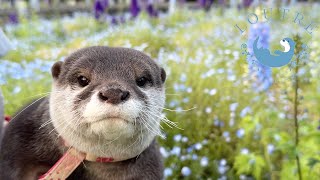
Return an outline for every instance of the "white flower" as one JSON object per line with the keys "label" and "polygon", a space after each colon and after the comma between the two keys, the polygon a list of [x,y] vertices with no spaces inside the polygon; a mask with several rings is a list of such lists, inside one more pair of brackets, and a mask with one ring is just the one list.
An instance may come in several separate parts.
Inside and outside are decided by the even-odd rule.
{"label": "white flower", "polygon": [[205,112],[208,114],[212,112],[212,111],[211,107],[206,107]]}

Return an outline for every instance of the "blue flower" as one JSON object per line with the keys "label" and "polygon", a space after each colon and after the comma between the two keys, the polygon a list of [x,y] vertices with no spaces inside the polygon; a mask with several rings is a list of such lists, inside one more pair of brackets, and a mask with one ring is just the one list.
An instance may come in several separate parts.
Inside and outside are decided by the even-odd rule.
{"label": "blue flower", "polygon": [[171,155],[174,155],[179,156],[181,152],[181,148],[176,146],[171,150],[170,154],[171,152]]}
{"label": "blue flower", "polygon": [[245,116],[250,112],[251,112],[251,108],[248,106],[244,108],[240,113],[240,117],[244,117]]}
{"label": "blue flower", "polygon": [[164,147],[160,147],[160,152],[163,157],[166,158],[170,155],[169,154]]}
{"label": "blue flower", "polygon": [[219,163],[219,166],[226,166],[227,162],[225,159],[221,159]]}
{"label": "blue flower", "polygon": [[208,158],[206,157],[202,157],[200,161],[200,165],[203,167],[207,166],[209,162]]}
{"label": "blue flower", "polygon": [[224,174],[228,169],[228,167],[224,166],[218,166],[218,171],[220,174]]}
{"label": "blue flower", "polygon": [[192,154],[192,160],[197,160],[198,158],[199,157],[195,154]]}
{"label": "blue flower", "polygon": [[238,103],[234,103],[230,104],[229,108],[231,112],[232,111],[235,111],[238,106]]}
{"label": "blue flower", "polygon": [[236,134],[238,138],[242,138],[244,136],[245,132],[245,130],[241,128],[242,129],[237,130]]}
{"label": "blue flower", "polygon": [[182,135],[181,134],[177,134],[179,135],[176,135],[173,137],[174,141],[178,142],[182,139]]}
{"label": "blue flower", "polygon": [[188,138],[186,137],[182,137],[181,141],[182,139],[182,143],[183,141],[184,143],[188,142]]}
{"label": "blue flower", "polygon": [[173,173],[172,169],[170,168],[165,168],[164,171],[164,176],[167,177],[172,175]]}
{"label": "blue flower", "polygon": [[198,150],[202,149],[202,144],[200,143],[196,143],[194,146],[195,149]]}
{"label": "blue flower", "polygon": [[187,75],[184,73],[182,73],[180,77],[180,81],[183,82],[185,82],[187,79]]}
{"label": "blue flower", "polygon": [[268,48],[269,46],[270,32],[270,28],[268,24],[266,23],[258,23],[251,26],[250,27],[248,43],[248,51],[250,54],[247,59],[249,66],[249,75],[253,81],[252,88],[258,92],[265,91],[269,89],[273,82],[272,73],[271,68],[263,65],[259,63],[253,55],[254,54],[253,49],[253,43],[257,36],[261,37],[260,38],[260,42],[258,42],[258,47]]}
{"label": "blue flower", "polygon": [[181,170],[181,174],[184,176],[188,176],[191,175],[191,169],[190,168],[185,166],[185,168],[184,166]]}
{"label": "blue flower", "polygon": [[189,98],[187,96],[185,99],[184,97],[182,101],[185,103],[188,103],[189,102]]}
{"label": "blue flower", "polygon": [[275,146],[272,144],[268,144],[267,146],[267,150],[269,154],[272,154],[275,149]]}
{"label": "blue flower", "polygon": [[191,153],[194,149],[194,147],[193,146],[189,146],[187,149],[187,153]]}
{"label": "blue flower", "polygon": [[247,155],[248,153],[249,155],[249,150],[247,148],[243,148],[242,150],[241,148],[241,154]]}
{"label": "blue flower", "polygon": [[21,87],[17,86],[13,89],[13,94],[16,94],[20,92],[21,91]]}

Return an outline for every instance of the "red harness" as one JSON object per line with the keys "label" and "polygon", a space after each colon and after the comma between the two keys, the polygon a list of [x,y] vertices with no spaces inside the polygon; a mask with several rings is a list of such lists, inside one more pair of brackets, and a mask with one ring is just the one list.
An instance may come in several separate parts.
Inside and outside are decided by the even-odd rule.
{"label": "red harness", "polygon": [[[87,153],[83,153],[72,147],[70,147],[66,153],[54,164],[54,166],[50,168],[48,172],[39,177],[39,180],[61,180],[65,179],[69,176],[70,176],[73,171],[85,160],[95,162],[105,163],[108,162],[115,162],[114,158],[110,157],[98,157],[94,155]],[[65,146],[70,146],[63,140],[62,140]]]}

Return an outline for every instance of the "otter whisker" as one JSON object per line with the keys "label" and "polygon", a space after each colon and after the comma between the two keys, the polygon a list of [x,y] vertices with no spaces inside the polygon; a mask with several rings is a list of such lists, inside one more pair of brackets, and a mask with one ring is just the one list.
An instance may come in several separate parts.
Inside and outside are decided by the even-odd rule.
{"label": "otter whisker", "polygon": [[149,131],[150,132],[156,135],[158,135],[163,138],[164,138],[166,137],[162,134],[160,133],[162,132],[157,132],[157,130],[153,129],[153,128],[148,122],[147,120],[146,122],[144,118],[141,118],[141,121],[144,125]]}
{"label": "otter whisker", "polygon": [[168,123],[173,126],[181,130],[184,130],[181,128],[176,124],[178,122],[173,122],[166,118],[165,116],[163,117],[158,116],[154,114],[150,113],[150,115],[160,118],[160,120],[164,122],[168,125],[167,123]]}
{"label": "otter whisker", "polygon": [[39,101],[44,98],[46,97],[44,96],[42,97],[41,97],[32,103],[30,104],[26,107],[13,117],[11,121],[13,120],[19,115],[31,106]]}

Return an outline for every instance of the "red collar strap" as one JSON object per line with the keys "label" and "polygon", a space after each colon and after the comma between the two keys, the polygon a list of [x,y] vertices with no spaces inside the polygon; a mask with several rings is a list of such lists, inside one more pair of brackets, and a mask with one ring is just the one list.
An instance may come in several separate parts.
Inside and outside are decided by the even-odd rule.
{"label": "red collar strap", "polygon": [[97,162],[114,162],[114,159],[110,157],[99,157],[89,154],[83,153],[79,151],[72,147],[55,163],[55,164],[48,172],[43,175],[39,177],[39,180],[62,180],[67,178],[84,160],[92,161]]}

